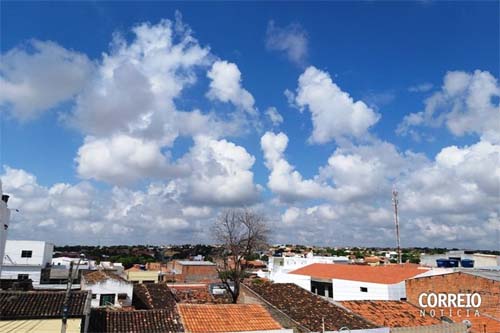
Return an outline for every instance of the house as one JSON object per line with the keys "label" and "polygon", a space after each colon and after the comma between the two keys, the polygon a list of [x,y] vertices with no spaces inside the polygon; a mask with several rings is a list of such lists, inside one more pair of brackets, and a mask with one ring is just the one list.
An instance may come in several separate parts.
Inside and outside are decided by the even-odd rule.
{"label": "house", "polygon": [[195,261],[181,260],[172,262],[171,267],[171,275],[172,276],[168,277],[169,282],[197,283],[207,283],[219,281],[218,273],[216,264],[208,261]]}
{"label": "house", "polygon": [[[451,273],[438,275],[418,277],[407,280],[406,288],[407,301],[420,307],[423,315],[434,317],[444,316],[456,322],[467,320],[471,323],[471,332],[475,333],[490,332],[500,332],[500,269],[464,269]],[[434,297],[440,297],[440,295],[453,295],[453,297],[461,295],[465,301],[460,304],[456,301],[451,302],[448,296],[440,304],[434,302]],[[470,297],[470,302],[466,300]]]}
{"label": "house", "polygon": [[[0,291],[0,332],[13,332],[26,333],[31,332],[35,333],[42,332],[57,332],[61,331],[62,319],[62,310],[66,292],[58,292],[32,291],[28,292],[8,291]],[[82,291],[76,292],[71,292],[68,304],[68,311],[67,328],[66,332],[71,333],[86,333],[90,312],[90,293]]]}
{"label": "house", "polygon": [[123,332],[144,333],[176,333],[185,332],[177,314],[169,310],[156,309],[150,310],[119,311],[107,309],[93,309],[91,313],[89,331],[93,333]]}
{"label": "house", "polygon": [[314,293],[337,301],[358,300],[403,300],[406,298],[405,287],[405,280],[427,272],[429,270],[412,264],[375,266],[361,265],[343,265],[321,264],[314,264],[292,271],[288,275],[288,281],[296,284]]}
{"label": "house", "polygon": [[420,257],[421,261],[421,265],[429,267],[438,267],[438,261],[449,259],[456,261],[456,267],[461,266],[465,267],[484,268],[500,266],[500,256],[496,255],[481,253],[477,253],[469,251],[459,250],[455,250],[440,254],[422,254]]}
{"label": "house", "polygon": [[342,328],[347,328],[355,332],[360,329],[364,332],[388,332],[388,330],[381,330],[379,326],[345,309],[294,284],[288,283],[284,284],[280,283],[272,283],[261,280],[254,280],[251,282],[246,282],[242,287],[240,301],[247,304],[262,304],[282,326],[286,328],[291,328],[301,332],[313,332],[336,331]]}
{"label": "house", "polygon": [[49,266],[51,262],[53,253],[54,245],[44,241],[8,240],[6,242],[4,258],[1,273],[1,279],[16,279],[20,280],[27,279],[31,279],[34,286],[40,284],[41,274],[41,270]]}
{"label": "house", "polygon": [[185,332],[194,333],[240,332],[293,333],[292,329],[283,329],[281,325],[269,314],[263,306],[256,304],[228,304],[224,305],[202,304],[179,304],[178,306],[180,315],[184,326]]}
{"label": "house", "polygon": [[92,308],[109,306],[118,307],[129,306],[132,304],[133,284],[127,281],[121,277],[111,272],[105,271],[92,271],[83,275],[81,281],[81,289],[90,291],[92,295]]}
{"label": "house", "polygon": [[127,281],[134,283],[159,283],[161,274],[158,270],[147,270],[144,265],[134,265],[134,266],[124,271],[125,276]]}

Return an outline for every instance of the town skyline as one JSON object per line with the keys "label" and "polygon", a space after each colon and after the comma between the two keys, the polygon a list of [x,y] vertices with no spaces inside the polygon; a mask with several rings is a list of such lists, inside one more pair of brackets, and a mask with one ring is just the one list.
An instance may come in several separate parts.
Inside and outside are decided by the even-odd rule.
{"label": "town skyline", "polygon": [[220,3],[216,5],[185,3],[149,3],[147,8],[138,3],[2,3],[0,90],[0,178],[12,211],[8,239],[42,240],[60,245],[163,244],[214,244],[209,230],[223,209],[245,206],[266,217],[271,244],[308,244],[337,246],[396,247],[391,190],[395,187],[399,192],[402,248],[429,247],[498,250],[500,223],[498,208],[500,185],[500,154],[499,17],[496,2],[462,3],[292,3],[284,10],[278,4]]}

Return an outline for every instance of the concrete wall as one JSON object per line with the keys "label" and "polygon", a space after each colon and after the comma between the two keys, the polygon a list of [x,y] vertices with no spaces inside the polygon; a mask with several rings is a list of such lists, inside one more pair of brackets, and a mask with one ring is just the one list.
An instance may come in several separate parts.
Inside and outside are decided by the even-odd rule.
{"label": "concrete wall", "polygon": [[[110,278],[106,280],[99,283],[89,284],[82,278],[81,287],[82,290],[91,290],[92,295],[96,295],[95,298],[92,298],[91,305],[92,308],[96,308],[100,306],[100,300],[102,294],[115,294],[114,305],[120,307],[121,305],[128,306],[132,304],[133,284]],[[121,300],[122,305],[118,302],[118,294],[127,294],[127,298],[125,300]]]}
{"label": "concrete wall", "polygon": [[3,265],[1,273],[1,279],[17,279],[19,274],[27,274],[29,279],[31,279],[33,284],[37,286],[40,282],[41,274],[41,266],[24,266],[18,265],[14,266],[8,265]]}
{"label": "concrete wall", "polygon": [[[4,320],[0,321],[0,332],[25,333],[60,332],[62,323],[61,319],[35,319],[31,320]],[[67,320],[67,333],[82,333],[81,328],[84,324],[83,320],[79,318],[71,318]]]}
{"label": "concrete wall", "polygon": [[[363,282],[346,280],[332,279],[333,287],[333,298],[335,301],[352,300],[390,300],[389,289],[389,285]],[[361,287],[367,288],[369,290],[366,292],[361,292]],[[402,288],[404,292],[404,281]],[[395,288],[398,289],[402,287],[400,286]],[[398,292],[393,291],[394,294]],[[399,297],[396,299],[399,300]]]}
{"label": "concrete wall", "polygon": [[[9,256],[10,259],[4,260],[4,265],[11,265],[11,260],[17,265],[33,265],[44,266],[51,263],[53,252],[53,244],[48,243],[41,241],[12,240],[7,240],[5,250],[5,256]],[[23,250],[32,250],[32,258],[22,258],[21,254]]]}
{"label": "concrete wall", "polygon": [[126,272],[126,279],[131,282],[138,283],[144,283],[144,281],[153,281],[154,283],[158,283],[159,279],[159,272],[157,271],[145,271],[140,270],[142,271],[130,271]]}
{"label": "concrete wall", "polygon": [[277,283],[292,283],[300,287],[309,291],[311,290],[311,278],[310,276],[294,274],[289,274],[280,272],[274,275],[274,282]]}

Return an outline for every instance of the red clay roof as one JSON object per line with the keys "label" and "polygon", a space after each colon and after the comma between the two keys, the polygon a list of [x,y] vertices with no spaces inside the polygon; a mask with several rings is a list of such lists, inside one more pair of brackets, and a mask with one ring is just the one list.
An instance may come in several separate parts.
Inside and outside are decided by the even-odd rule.
{"label": "red clay roof", "polygon": [[179,309],[186,332],[199,333],[228,332],[253,331],[262,330],[276,330],[282,328],[261,305],[255,304],[232,304],[220,305],[198,304],[178,304]]}
{"label": "red clay roof", "polygon": [[425,272],[426,270],[422,269],[417,265],[408,264],[400,265],[390,265],[371,267],[373,266],[355,265],[325,264],[316,263],[318,264],[312,264],[290,272],[290,274],[296,274],[309,276],[320,279],[336,279],[358,281],[383,284],[395,284]]}
{"label": "red clay roof", "polygon": [[389,327],[403,327],[426,326],[441,324],[441,321],[430,316],[421,316],[419,308],[407,302],[399,301],[342,301],[341,304],[353,312],[380,326]]}

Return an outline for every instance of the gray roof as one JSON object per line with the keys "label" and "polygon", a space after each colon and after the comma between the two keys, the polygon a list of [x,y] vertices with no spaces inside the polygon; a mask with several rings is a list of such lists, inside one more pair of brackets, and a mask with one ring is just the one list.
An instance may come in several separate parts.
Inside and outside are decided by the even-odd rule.
{"label": "gray roof", "polygon": [[469,274],[480,277],[496,281],[500,281],[500,266],[498,267],[493,267],[490,269],[461,269],[457,271],[459,271],[463,273]]}

